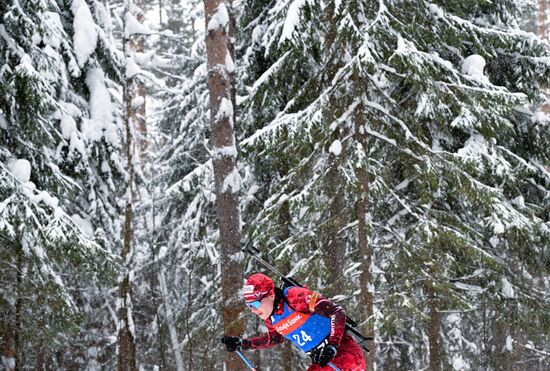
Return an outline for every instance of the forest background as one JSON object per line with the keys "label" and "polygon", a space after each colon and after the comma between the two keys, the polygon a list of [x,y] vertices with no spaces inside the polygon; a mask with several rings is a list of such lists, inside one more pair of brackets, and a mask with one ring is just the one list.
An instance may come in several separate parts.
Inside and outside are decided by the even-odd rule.
{"label": "forest background", "polygon": [[[246,366],[218,343],[222,334],[250,336],[266,329],[243,305],[240,291],[245,274],[266,269],[240,251],[245,245],[254,247],[280,270],[339,303],[364,335],[374,337],[367,355],[368,370],[550,370],[550,121],[546,88],[550,85],[549,0],[432,0],[167,0],[156,2],[101,0],[8,0],[0,2],[0,368],[8,370],[243,370]],[[288,370],[306,369],[308,359],[288,345],[247,355],[259,370]]]}

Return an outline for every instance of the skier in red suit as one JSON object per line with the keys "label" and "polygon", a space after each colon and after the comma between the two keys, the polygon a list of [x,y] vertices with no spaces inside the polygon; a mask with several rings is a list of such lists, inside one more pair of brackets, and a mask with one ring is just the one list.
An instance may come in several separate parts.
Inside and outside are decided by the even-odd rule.
{"label": "skier in red suit", "polygon": [[252,275],[247,279],[243,292],[246,303],[253,313],[265,321],[268,330],[266,334],[248,339],[242,339],[232,336],[223,336],[221,340],[225,345],[228,351],[268,348],[281,343],[286,339],[292,342],[311,357],[313,363],[306,371],[333,370],[329,362],[343,371],[366,371],[365,360],[361,349],[351,336],[345,332],[346,316],[343,309],[321,295],[306,288],[292,286],[283,290],[275,287],[273,280],[264,274],[257,273]]}

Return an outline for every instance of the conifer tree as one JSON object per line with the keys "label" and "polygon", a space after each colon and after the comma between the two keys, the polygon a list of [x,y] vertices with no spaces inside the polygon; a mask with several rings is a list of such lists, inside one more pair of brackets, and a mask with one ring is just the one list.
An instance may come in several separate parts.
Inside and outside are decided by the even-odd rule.
{"label": "conifer tree", "polygon": [[[545,289],[537,279],[524,279],[524,271],[541,278],[547,274],[544,263],[531,259],[543,253],[548,240],[548,219],[542,206],[548,194],[548,154],[540,150],[547,145],[547,118],[524,107],[540,100],[540,87],[548,78],[548,66],[542,57],[548,52],[548,45],[517,28],[520,6],[509,1],[456,3],[398,2],[251,2],[245,12],[242,29],[247,33],[243,48],[247,101],[242,121],[251,123],[244,142],[254,159],[256,176],[265,192],[257,197],[267,207],[249,222],[248,238],[272,246],[274,250],[325,279],[324,285],[335,284],[321,264],[330,242],[322,237],[335,232],[345,243],[347,260],[341,264],[351,287],[361,271],[379,274],[373,286],[360,288],[375,294],[376,305],[364,320],[377,321],[377,335],[386,341],[378,348],[380,367],[394,369],[469,367],[500,367],[489,349],[483,358],[466,344],[482,339],[481,333],[467,339],[455,329],[452,348],[443,328],[458,320],[441,314],[447,311],[460,313],[461,328],[471,328],[489,315],[491,323],[508,323],[510,341],[525,345],[530,341],[545,344],[539,333],[528,330],[520,318],[536,318],[537,327],[547,323],[543,309],[547,299],[530,295]],[[287,201],[291,204],[291,237],[275,245],[278,212]],[[352,292],[343,304],[351,312],[363,313]],[[360,239],[375,251],[373,265],[357,245]],[[277,170],[282,161],[289,163],[290,173],[281,175]],[[368,212],[358,215],[357,204],[366,198]],[[358,224],[368,231],[367,238],[359,236]],[[507,345],[495,338],[494,351]],[[339,179],[336,192],[329,190],[335,179]]]}
{"label": "conifer tree", "polygon": [[108,328],[90,316],[88,309],[105,305],[105,299],[101,287],[115,267],[113,254],[119,230],[116,182],[120,179],[121,167],[119,162],[120,138],[116,125],[117,111],[112,95],[119,77],[119,56],[113,48],[107,11],[101,3],[76,1],[70,3],[21,1],[17,2],[7,1],[0,4],[0,65],[0,99],[1,173],[0,188],[2,194],[0,224],[3,288],[1,299],[3,356],[8,368],[45,368],[84,367],[91,365],[108,352]]}

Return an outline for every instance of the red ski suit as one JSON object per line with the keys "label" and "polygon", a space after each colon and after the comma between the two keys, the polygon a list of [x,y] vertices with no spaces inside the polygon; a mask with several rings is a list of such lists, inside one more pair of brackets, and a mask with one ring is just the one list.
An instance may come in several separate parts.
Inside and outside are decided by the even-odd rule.
{"label": "red ski suit", "polygon": [[[342,308],[336,305],[332,302],[309,289],[297,287],[293,287],[288,290],[286,297],[287,304],[296,311],[304,313],[314,313],[325,317],[330,318],[331,331],[328,337],[328,342],[337,348],[337,355],[330,361],[342,371],[366,371],[366,366],[364,357],[361,349],[351,336],[345,333],[346,316]],[[277,332],[271,322],[271,318],[267,318],[265,322],[268,329],[267,333],[261,336],[248,339],[244,339],[242,345],[243,349],[253,349],[268,348],[281,343],[286,339],[281,334]],[[328,371],[333,370],[329,365],[322,367],[313,363],[306,371]],[[279,302],[274,304],[276,308],[274,314],[281,314],[284,309],[284,301],[280,300]]]}

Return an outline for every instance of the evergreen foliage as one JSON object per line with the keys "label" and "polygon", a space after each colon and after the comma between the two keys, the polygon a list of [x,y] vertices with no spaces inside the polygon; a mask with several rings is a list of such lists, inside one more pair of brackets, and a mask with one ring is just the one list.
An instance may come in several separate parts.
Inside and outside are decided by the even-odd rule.
{"label": "evergreen foliage", "polygon": [[[243,88],[248,95],[241,121],[247,124],[244,143],[259,183],[258,203],[265,207],[256,215],[249,215],[248,240],[293,261],[294,271],[311,274],[306,280],[325,292],[342,285],[329,272],[335,262],[350,288],[357,287],[359,269],[357,251],[356,191],[359,168],[368,171],[371,209],[368,217],[375,262],[378,336],[382,340],[379,368],[416,369],[427,366],[429,306],[433,300],[439,313],[460,313],[442,317],[444,327],[461,322],[462,330],[454,329],[454,346],[442,330],[444,351],[441,368],[463,363],[473,369],[487,367],[498,369],[495,359],[506,359],[506,354],[493,355],[506,345],[495,338],[500,323],[520,347],[530,340],[542,347],[548,342],[539,329],[548,324],[544,308],[549,302],[542,281],[524,278],[533,274],[543,279],[548,275],[548,150],[548,118],[530,108],[540,103],[540,87],[548,83],[547,44],[516,27],[522,4],[507,2],[428,3],[424,2],[289,2],[248,2],[242,17]],[[287,202],[291,208],[290,237],[278,242],[281,209]],[[473,60],[487,59],[486,75],[466,70]],[[361,312],[352,289],[342,301],[348,310]],[[470,345],[483,336],[476,331],[490,331],[490,340],[476,349]],[[336,239],[345,245],[345,254],[338,250]],[[528,359],[532,354],[522,354],[515,361]],[[485,319],[486,327],[478,326]]]}
{"label": "evergreen foliage", "polygon": [[[515,369],[543,370],[550,368],[550,294],[550,117],[541,109],[550,80],[550,44],[519,28],[529,26],[533,3],[526,0],[463,1],[423,0],[247,0],[233,3],[236,15],[238,164],[243,186],[240,198],[244,243],[258,248],[282,271],[337,301],[364,328],[375,327],[376,366],[384,370],[490,370]],[[162,26],[147,38],[145,52],[129,51],[128,3],[87,0],[11,0],[0,2],[0,278],[0,354],[5,368],[96,369],[117,368],[118,282],[124,202],[131,197],[134,212],[133,249],[126,262],[138,367],[145,369],[216,370],[226,357],[218,341],[222,331],[221,275],[223,264],[219,249],[210,131],[203,1],[171,0],[143,5],[148,15],[162,13]],[[128,113],[122,86],[128,87],[147,80],[148,154],[134,153],[136,180],[130,179],[122,150],[124,121]],[[282,348],[248,354],[258,369],[305,369],[308,360],[297,352],[281,367],[282,354],[291,350]],[[250,318],[245,337],[266,329],[242,304],[243,315]],[[374,315],[369,317],[363,304],[365,291],[374,295]],[[366,220],[367,246],[361,246],[360,225]],[[130,128],[136,149],[140,143],[138,128]],[[265,270],[251,260],[246,272]],[[365,271],[374,276],[373,284],[365,283]],[[366,200],[369,212],[363,213],[359,205]],[[372,266],[364,253],[372,252]]]}
{"label": "evergreen foliage", "polygon": [[[102,280],[111,279],[116,265],[112,254],[118,234],[117,185],[121,179],[121,169],[118,159],[120,140],[115,121],[118,114],[105,99],[111,95],[108,89],[116,89],[120,59],[109,37],[107,11],[100,3],[79,1],[70,3],[50,1],[7,1],[0,6],[0,105],[1,209],[0,234],[1,274],[3,282],[1,301],[2,313],[2,335],[6,346],[18,348],[18,368],[31,364],[47,367],[84,366],[94,363],[101,350],[91,351],[95,345],[105,348],[111,333],[103,322],[97,328],[88,311],[104,304],[103,292],[99,293]],[[77,21],[93,25],[93,45],[82,40],[74,28]]]}

